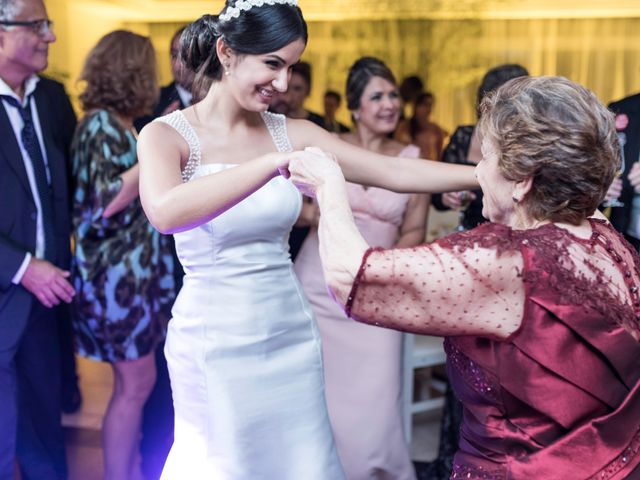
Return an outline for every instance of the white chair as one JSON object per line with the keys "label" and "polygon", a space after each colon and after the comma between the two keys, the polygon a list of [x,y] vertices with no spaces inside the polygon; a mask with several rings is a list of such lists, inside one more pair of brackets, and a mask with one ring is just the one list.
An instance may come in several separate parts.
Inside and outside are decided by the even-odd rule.
{"label": "white chair", "polygon": [[426,398],[414,402],[414,374],[417,369],[429,368],[444,364],[446,360],[443,344],[443,338],[439,337],[405,334],[403,346],[403,419],[406,438],[409,445],[411,444],[412,430],[412,420],[413,414],[438,410],[444,405],[444,396],[434,397],[430,395],[433,389],[444,392],[443,383],[430,378],[430,388],[425,388]]}

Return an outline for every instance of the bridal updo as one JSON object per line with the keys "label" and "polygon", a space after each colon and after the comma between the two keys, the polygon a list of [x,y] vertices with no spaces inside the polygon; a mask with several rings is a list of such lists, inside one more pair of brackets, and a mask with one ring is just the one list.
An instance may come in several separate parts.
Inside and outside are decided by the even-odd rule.
{"label": "bridal updo", "polygon": [[[307,26],[299,7],[289,4],[279,3],[256,6],[242,12],[235,18],[221,20],[216,15],[204,15],[187,27],[181,37],[181,57],[185,67],[195,72],[194,95],[199,98],[198,93],[206,92],[212,81],[222,79],[223,67],[216,54],[216,42],[220,38],[235,52],[242,55],[260,55],[276,51],[301,38],[306,45],[308,37]],[[222,12],[235,6],[237,0],[227,0]]]}

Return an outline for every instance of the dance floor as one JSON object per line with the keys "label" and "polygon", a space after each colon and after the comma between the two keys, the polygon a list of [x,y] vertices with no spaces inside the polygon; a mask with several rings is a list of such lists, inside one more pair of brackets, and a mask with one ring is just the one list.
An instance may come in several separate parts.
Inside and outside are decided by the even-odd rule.
{"label": "dance floor", "polygon": [[[103,415],[109,399],[112,382],[111,371],[108,365],[79,358],[78,365],[80,380],[80,386],[84,400],[81,409],[76,414],[63,416],[63,423],[65,427],[69,468],[69,480],[102,480],[103,461],[100,434],[100,429]],[[439,431],[439,417],[432,415],[414,417],[412,451],[412,459],[425,461],[436,457]]]}

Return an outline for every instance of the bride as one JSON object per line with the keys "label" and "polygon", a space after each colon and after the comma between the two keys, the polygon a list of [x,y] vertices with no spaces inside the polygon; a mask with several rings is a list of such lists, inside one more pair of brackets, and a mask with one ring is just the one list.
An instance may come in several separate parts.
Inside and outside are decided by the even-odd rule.
{"label": "bride", "polygon": [[162,479],[218,479],[339,480],[344,478],[332,437],[324,398],[321,353],[316,325],[293,272],[287,248],[287,236],[301,209],[301,195],[286,178],[288,161],[309,156],[303,148],[318,144],[338,158],[348,180],[398,191],[436,192],[474,188],[473,169],[427,161],[385,157],[342,141],[309,122],[266,113],[273,94],[287,90],[291,66],[299,61],[307,43],[307,26],[295,0],[229,0],[218,17],[206,15],[188,27],[182,37],[182,58],[200,81],[210,84],[201,101],[182,111],[174,112],[145,127],[139,137],[140,196],[150,222],[163,233],[173,233],[185,274],[184,285],[173,309],[165,350],[169,366],[176,414],[175,439]]}

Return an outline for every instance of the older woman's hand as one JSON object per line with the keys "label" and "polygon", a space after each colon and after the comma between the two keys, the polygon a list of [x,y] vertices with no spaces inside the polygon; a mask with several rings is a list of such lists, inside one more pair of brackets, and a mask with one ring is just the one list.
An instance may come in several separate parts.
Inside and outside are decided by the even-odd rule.
{"label": "older woman's hand", "polygon": [[295,186],[304,194],[312,197],[316,196],[318,190],[329,180],[336,180],[340,182],[344,182],[344,177],[340,168],[335,159],[332,155],[327,154],[317,147],[308,147],[303,152],[299,152],[290,159],[289,166],[290,177]]}

